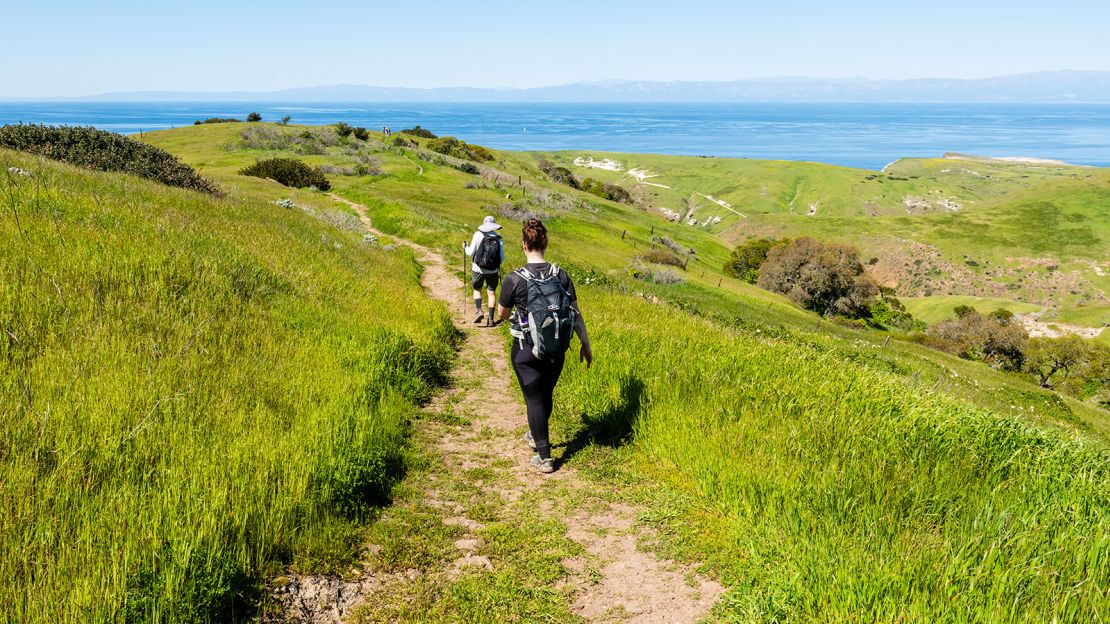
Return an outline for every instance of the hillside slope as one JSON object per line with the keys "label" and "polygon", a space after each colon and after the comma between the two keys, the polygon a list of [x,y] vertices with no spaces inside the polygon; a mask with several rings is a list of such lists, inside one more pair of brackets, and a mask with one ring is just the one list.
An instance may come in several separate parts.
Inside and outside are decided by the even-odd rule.
{"label": "hillside slope", "polygon": [[570,169],[577,175],[625,185],[660,213],[718,234],[729,244],[757,236],[790,237],[809,235],[852,243],[878,262],[872,270],[902,296],[962,295],[1005,298],[1046,308],[1043,319],[1072,318],[1098,326],[1109,321],[1110,297],[1110,170],[1042,162],[1020,162],[957,156],[940,159],[900,159],[878,172],[811,163],[588,152],[538,154]]}
{"label": "hillside slope", "polygon": [[[455,336],[442,308],[424,298],[410,254],[366,243],[354,215],[304,193],[256,192],[249,183],[229,188],[224,200],[120,175],[93,173],[0,149],[0,242],[0,485],[0,618],[23,622],[226,621],[256,612],[266,572],[276,567],[334,571],[355,559],[364,519],[374,514],[403,470],[402,449],[409,415],[446,373]],[[293,197],[296,208],[275,206],[278,197]]]}
{"label": "hillside slope", "polygon": [[[498,154],[468,175],[459,162],[416,148],[385,147],[377,138],[357,143],[327,137],[326,129],[278,128],[269,145],[230,127],[187,129],[147,136],[221,182],[239,185],[235,170],[262,156],[299,153],[308,162],[341,167],[372,163],[375,175],[332,175],[335,193],[366,206],[377,228],[426,244],[463,268],[457,247],[484,214],[543,214],[552,230],[552,256],[575,274],[599,354],[594,371],[570,368],[557,401],[561,438],[583,444],[564,447],[562,453],[610,488],[650,505],[647,519],[659,526],[663,551],[707,564],[730,588],[717,611],[727,621],[842,620],[850,617],[888,621],[1089,621],[1107,617],[1103,588],[1110,584],[1110,466],[1105,449],[1106,416],[975,365],[896,340],[883,349],[884,337],[825,325],[769,293],[726,280],[718,272],[726,250],[713,231],[662,221],[658,215],[560,188],[537,173],[535,155]],[[645,282],[628,276],[628,264],[664,237],[673,244],[697,249],[679,285]],[[522,256],[510,246],[509,265],[519,264]]]}

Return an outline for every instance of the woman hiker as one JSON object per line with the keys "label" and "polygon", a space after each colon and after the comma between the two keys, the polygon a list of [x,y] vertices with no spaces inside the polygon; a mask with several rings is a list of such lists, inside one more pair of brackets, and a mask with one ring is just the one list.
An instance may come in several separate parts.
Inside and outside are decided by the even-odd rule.
{"label": "woman hiker", "polygon": [[[473,258],[471,280],[476,312],[474,323],[481,323],[485,317],[487,327],[495,326],[494,309],[496,301],[496,292],[500,279],[500,266],[504,259],[504,241],[495,231],[503,227],[496,222],[494,216],[486,216],[469,244],[463,243],[464,254]],[[488,319],[483,311],[481,289],[484,283],[488,294]]]}
{"label": "woman hiker", "polygon": [[514,339],[511,350],[512,365],[525,400],[529,430],[523,437],[536,452],[530,463],[544,474],[554,472],[549,437],[549,421],[553,406],[553,392],[561,374],[572,334],[577,334],[580,342],[580,358],[589,368],[592,363],[592,353],[586,327],[578,306],[574,285],[567,272],[546,261],[544,255],[548,243],[547,230],[539,219],[532,218],[526,221],[522,229],[525,266],[505,277],[499,300],[499,319],[504,320],[513,319],[510,332]]}

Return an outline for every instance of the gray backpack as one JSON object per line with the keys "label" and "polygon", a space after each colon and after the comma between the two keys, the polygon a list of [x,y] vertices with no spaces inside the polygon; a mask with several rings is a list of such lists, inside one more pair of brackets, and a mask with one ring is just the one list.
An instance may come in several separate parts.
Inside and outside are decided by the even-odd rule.
{"label": "gray backpack", "polygon": [[558,278],[559,268],[552,263],[550,269],[539,275],[533,275],[525,268],[517,269],[516,274],[526,281],[528,292],[527,303],[524,310],[517,310],[517,322],[510,327],[510,334],[521,341],[521,348],[529,348],[537,359],[547,359],[566,351],[570,344],[576,322],[576,313],[571,304],[570,296]]}

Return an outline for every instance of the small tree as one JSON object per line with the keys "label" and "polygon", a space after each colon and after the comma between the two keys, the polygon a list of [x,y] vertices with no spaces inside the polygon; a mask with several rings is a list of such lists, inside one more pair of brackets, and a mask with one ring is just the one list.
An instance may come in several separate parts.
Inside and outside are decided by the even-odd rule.
{"label": "small tree", "polygon": [[878,292],[878,286],[866,273],[855,248],[842,244],[825,242],[806,237],[770,249],[760,269],[758,285],[765,289],[783,294],[799,305],[824,315],[835,314],[853,318],[867,317],[869,305]]}
{"label": "small tree", "polygon": [[958,305],[953,308],[953,312],[954,312],[957,318],[961,319],[971,314],[977,314],[978,312],[974,307],[966,305]]}
{"label": "small tree", "polygon": [[291,119],[291,116],[287,115],[283,117],[282,117],[279,123],[283,126],[287,126]]}
{"label": "small tree", "polygon": [[998,308],[990,313],[989,316],[1000,324],[1006,326],[1011,324],[1015,316],[1013,312],[1004,308]]}
{"label": "small tree", "polygon": [[986,362],[996,367],[1008,370],[1019,370],[1025,359],[1025,352],[1028,336],[1021,325],[1004,325],[991,316],[985,316],[968,307],[961,316],[941,322],[929,328],[928,334],[941,340],[947,350],[964,358]]}
{"label": "small tree", "polygon": [[248,122],[259,122],[262,120],[262,116],[256,112],[252,112],[247,115],[246,120]]}
{"label": "small tree", "polygon": [[724,271],[731,276],[739,278],[749,283],[754,284],[758,281],[759,269],[767,258],[768,251],[774,246],[785,244],[790,241],[784,240],[773,240],[764,238],[750,239],[742,244],[735,247],[724,267]]}
{"label": "small tree", "polygon": [[1031,339],[1025,353],[1025,370],[1034,376],[1041,387],[1050,389],[1061,388],[1066,386],[1071,375],[1084,364],[1089,363],[1090,349],[1085,341],[1077,336],[1071,334],[1058,338],[1037,338]]}

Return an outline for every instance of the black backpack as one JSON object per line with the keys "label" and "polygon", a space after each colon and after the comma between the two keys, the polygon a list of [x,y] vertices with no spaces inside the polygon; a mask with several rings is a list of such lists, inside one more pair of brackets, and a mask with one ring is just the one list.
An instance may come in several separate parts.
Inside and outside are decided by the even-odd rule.
{"label": "black backpack", "polygon": [[576,323],[576,312],[571,305],[570,297],[559,278],[559,268],[552,263],[549,270],[534,277],[525,267],[520,269],[515,273],[526,281],[528,290],[527,303],[524,311],[517,310],[517,323],[511,327],[510,334],[522,342],[522,346],[530,347],[534,356],[539,359],[546,359],[562,353],[568,349]]}
{"label": "black backpack", "polygon": [[474,255],[474,261],[482,270],[494,270],[499,269],[501,262],[500,236],[493,233],[483,233],[484,237]]}

